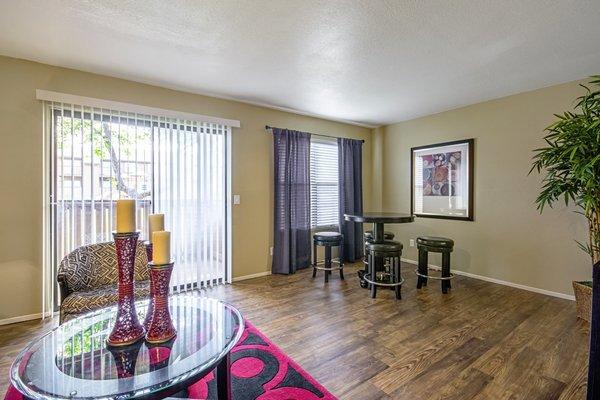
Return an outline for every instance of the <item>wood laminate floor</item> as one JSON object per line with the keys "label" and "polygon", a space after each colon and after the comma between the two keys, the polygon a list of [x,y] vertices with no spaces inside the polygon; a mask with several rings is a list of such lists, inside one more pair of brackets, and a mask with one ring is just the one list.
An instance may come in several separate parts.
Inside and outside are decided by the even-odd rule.
{"label": "wood laminate floor", "polygon": [[[380,290],[377,299],[370,299],[367,290],[358,287],[357,265],[346,267],[346,281],[340,281],[336,273],[325,285],[321,271],[316,279],[312,279],[309,270],[290,276],[267,276],[207,290],[208,295],[224,299],[238,307],[242,313],[335,395],[342,399],[462,399],[528,399],[585,399],[589,326],[575,317],[575,306],[573,302],[463,277],[456,277],[450,294],[443,296],[437,281],[420,291],[415,290],[414,265],[403,264],[403,271],[407,281],[403,288],[403,300],[395,301],[391,290]],[[0,390],[6,390],[10,363],[27,342],[49,330],[57,321],[33,321],[0,327]]]}

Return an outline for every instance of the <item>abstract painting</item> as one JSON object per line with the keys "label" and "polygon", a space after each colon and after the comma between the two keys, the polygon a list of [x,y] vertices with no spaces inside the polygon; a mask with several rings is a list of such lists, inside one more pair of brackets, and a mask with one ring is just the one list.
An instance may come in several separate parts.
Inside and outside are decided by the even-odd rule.
{"label": "abstract painting", "polygon": [[427,155],[422,157],[423,194],[423,196],[452,196],[456,195],[456,189],[460,186],[458,170],[460,169],[461,157],[461,152],[457,151],[456,152]]}
{"label": "abstract painting", "polygon": [[462,140],[415,147],[411,149],[411,211],[415,216],[422,217],[473,220],[473,161],[474,143],[473,139]]}

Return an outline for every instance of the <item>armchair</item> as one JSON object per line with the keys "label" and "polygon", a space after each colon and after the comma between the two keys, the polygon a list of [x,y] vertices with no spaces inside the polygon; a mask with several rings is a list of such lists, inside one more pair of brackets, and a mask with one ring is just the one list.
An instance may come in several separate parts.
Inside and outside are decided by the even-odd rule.
{"label": "armchair", "polygon": [[[57,277],[60,291],[60,324],[78,316],[109,305],[116,304],[118,297],[117,283],[118,279],[118,272],[116,252],[114,242],[105,242],[79,247],[64,257],[59,266]],[[135,283],[135,297],[141,299],[149,296],[150,287],[146,253],[143,242],[139,241],[137,247],[134,273]]]}

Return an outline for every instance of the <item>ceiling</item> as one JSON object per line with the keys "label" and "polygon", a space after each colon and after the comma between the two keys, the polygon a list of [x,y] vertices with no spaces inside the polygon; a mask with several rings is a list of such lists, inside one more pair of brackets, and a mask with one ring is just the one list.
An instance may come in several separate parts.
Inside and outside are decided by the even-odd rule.
{"label": "ceiling", "polygon": [[53,0],[1,0],[0,5],[0,54],[133,80],[186,91],[223,97],[335,119],[375,126],[418,117],[486,100],[581,78],[600,72],[600,1],[572,0],[440,0],[436,1],[422,0],[205,0],[201,1]]}

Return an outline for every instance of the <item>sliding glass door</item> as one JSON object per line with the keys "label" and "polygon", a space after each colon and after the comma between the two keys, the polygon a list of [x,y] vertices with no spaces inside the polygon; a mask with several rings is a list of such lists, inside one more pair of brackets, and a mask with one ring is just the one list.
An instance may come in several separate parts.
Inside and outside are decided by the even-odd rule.
{"label": "sliding glass door", "polygon": [[55,279],[58,266],[63,257],[79,246],[112,240],[114,225],[116,200],[120,198],[134,198],[137,202],[137,218],[142,240],[147,238],[147,216],[151,213],[165,213],[166,229],[172,231],[172,251],[175,264],[172,282],[176,291],[217,284],[227,280],[227,203],[228,195],[227,156],[230,127],[196,121],[130,113],[50,102],[45,104],[46,149],[48,176],[46,191],[49,195],[46,222],[45,256],[51,270],[48,279]]}

